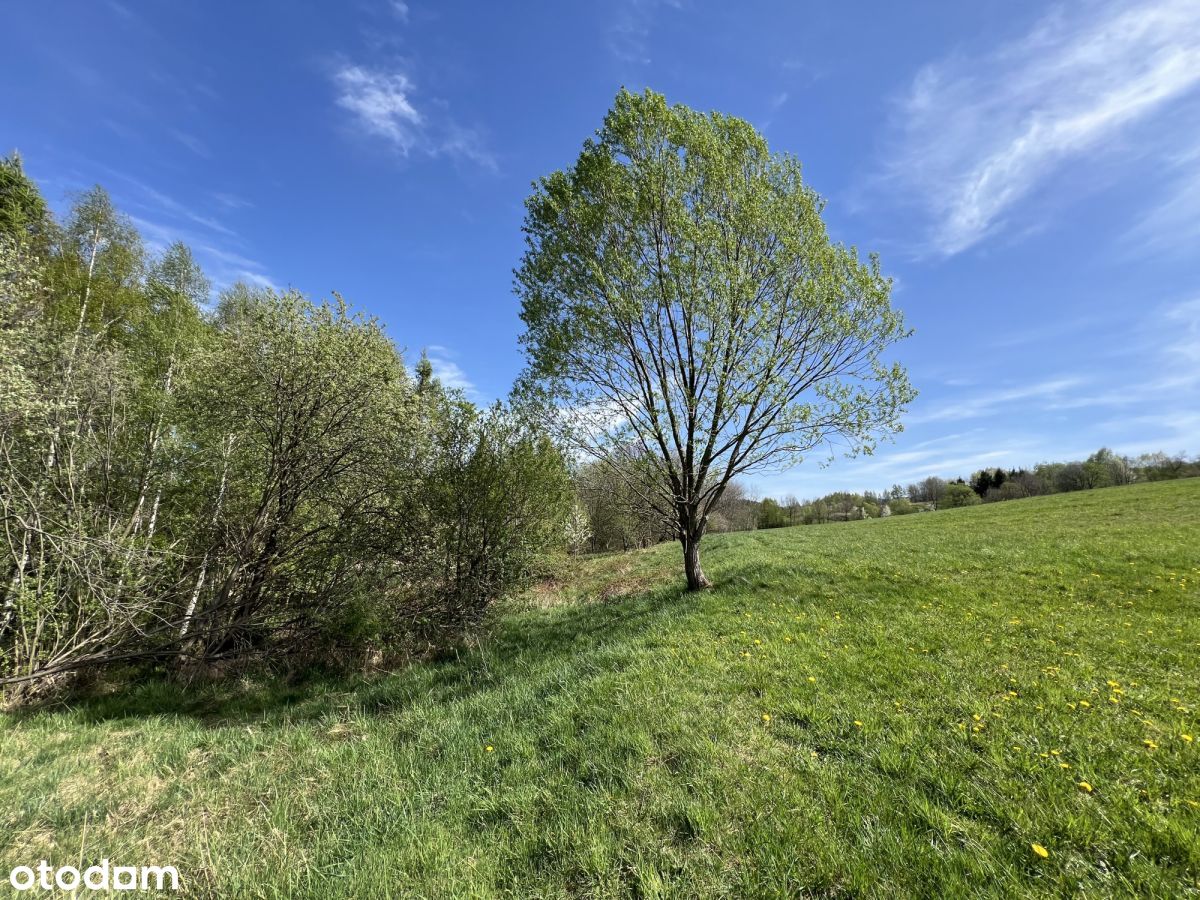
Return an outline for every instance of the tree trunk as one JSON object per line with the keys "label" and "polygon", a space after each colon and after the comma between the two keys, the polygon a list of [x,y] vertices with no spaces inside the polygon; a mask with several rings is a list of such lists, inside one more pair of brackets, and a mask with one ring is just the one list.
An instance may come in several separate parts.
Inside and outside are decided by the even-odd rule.
{"label": "tree trunk", "polygon": [[225,436],[222,471],[219,488],[210,525],[210,547],[205,551],[196,581],[180,630],[180,640],[186,637],[205,583],[212,547],[217,542],[217,529],[221,518],[223,503],[227,487],[229,471],[229,463],[234,445],[234,436],[232,433]]}
{"label": "tree trunk", "polygon": [[689,591],[695,591],[711,587],[711,583],[701,568],[699,549],[702,532],[695,534],[687,534],[680,540],[683,546],[685,571]]}

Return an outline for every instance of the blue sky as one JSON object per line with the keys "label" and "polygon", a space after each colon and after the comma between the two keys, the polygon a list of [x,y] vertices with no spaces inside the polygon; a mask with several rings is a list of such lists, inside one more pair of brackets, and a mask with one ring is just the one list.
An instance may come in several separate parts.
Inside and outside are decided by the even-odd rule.
{"label": "blue sky", "polygon": [[804,162],[808,180],[828,201],[826,219],[835,238],[879,253],[915,335],[898,350],[921,394],[900,437],[871,457],[819,467],[817,458],[752,483],[761,492],[810,496],[838,488],[880,488],[932,474],[965,475],[981,465],[1019,465],[1083,455],[1104,444],[1125,452],[1200,450],[1200,0],[1037,2],[777,4],[647,0],[516,4],[382,0],[50,1],[7,5],[0,52],[0,142],[16,147],[56,208],[75,190],[102,182],[156,247],[178,238],[191,245],[217,285],[241,279],[324,295],[335,289],[382,320],[411,357],[426,347],[443,378],[482,400],[503,396],[520,368],[518,307],[510,275],[520,256],[522,204],[532,179],[571,162],[622,86],[660,90],[670,101],[741,115]]}

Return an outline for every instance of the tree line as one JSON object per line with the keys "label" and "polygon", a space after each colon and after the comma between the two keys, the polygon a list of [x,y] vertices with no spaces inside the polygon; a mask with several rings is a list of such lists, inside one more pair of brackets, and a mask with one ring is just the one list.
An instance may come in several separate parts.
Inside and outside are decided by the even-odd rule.
{"label": "tree line", "polygon": [[338,295],[318,303],[296,292],[233,284],[211,302],[210,283],[182,243],[153,255],[101,187],[81,194],[63,221],[56,221],[16,156],[0,162],[0,518],[5,564],[0,573],[0,683],[52,682],[100,665],[141,662],[187,671],[258,661],[297,663],[380,646],[420,649],[477,620],[488,603],[534,575],[544,554],[559,547],[572,492],[565,456],[510,404],[481,409],[439,383],[425,357],[410,368],[378,322],[356,312]]}
{"label": "tree line", "polygon": [[1030,469],[980,469],[967,478],[946,479],[934,475],[905,486],[897,484],[885,490],[858,492],[837,491],[813,500],[800,500],[790,494],[779,500],[771,497],[753,499],[738,485],[714,526],[714,530],[737,531],[886,517],[1089,489],[1200,476],[1200,459],[1158,452],[1141,454],[1135,457],[1119,455],[1103,447],[1083,461],[1043,462]]}

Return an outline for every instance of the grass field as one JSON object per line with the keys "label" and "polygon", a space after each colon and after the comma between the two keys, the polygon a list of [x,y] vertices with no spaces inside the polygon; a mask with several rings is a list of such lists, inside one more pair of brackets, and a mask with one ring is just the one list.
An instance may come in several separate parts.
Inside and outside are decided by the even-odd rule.
{"label": "grass field", "polygon": [[1200,479],[1096,491],[899,518],[706,538],[704,565],[719,587],[701,596],[683,595],[677,547],[583,560],[563,584],[545,586],[498,614],[492,635],[458,658],[367,681],[318,681],[296,687],[263,681],[195,696],[164,683],[37,714],[0,718],[0,873],[44,857],[56,863],[175,864],[192,895],[229,897],[888,896],[1196,895],[1200,881]]}

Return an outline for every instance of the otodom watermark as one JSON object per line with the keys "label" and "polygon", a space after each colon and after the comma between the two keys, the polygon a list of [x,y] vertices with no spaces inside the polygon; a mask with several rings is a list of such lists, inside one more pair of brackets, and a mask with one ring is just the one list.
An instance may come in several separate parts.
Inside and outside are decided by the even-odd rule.
{"label": "otodom watermark", "polygon": [[160,891],[179,891],[179,875],[175,866],[113,866],[107,858],[82,870],[73,866],[57,867],[45,860],[40,860],[36,866],[23,865],[14,867],[9,874],[9,884],[18,892],[45,890],[77,891],[81,889],[95,890]]}

